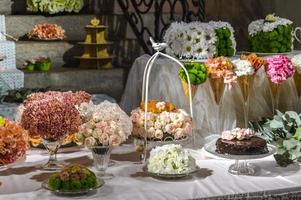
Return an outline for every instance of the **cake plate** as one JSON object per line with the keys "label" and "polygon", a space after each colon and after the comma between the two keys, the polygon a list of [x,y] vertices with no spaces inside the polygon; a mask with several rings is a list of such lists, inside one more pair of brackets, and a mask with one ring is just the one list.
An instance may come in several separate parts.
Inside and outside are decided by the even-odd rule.
{"label": "cake plate", "polygon": [[268,144],[267,146],[268,150],[268,153],[263,154],[249,155],[236,155],[224,154],[220,154],[216,152],[216,140],[214,140],[205,145],[204,149],[209,153],[214,155],[215,156],[227,159],[235,160],[235,163],[231,165],[230,166],[228,170],[229,173],[236,175],[254,175],[256,172],[255,168],[257,168],[252,164],[249,163],[245,160],[250,160],[263,158],[272,155],[276,152],[276,147],[273,145]]}

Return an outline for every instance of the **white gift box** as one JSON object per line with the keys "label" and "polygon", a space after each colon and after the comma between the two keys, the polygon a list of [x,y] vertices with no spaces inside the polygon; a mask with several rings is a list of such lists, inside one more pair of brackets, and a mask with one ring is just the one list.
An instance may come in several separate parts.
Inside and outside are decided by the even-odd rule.
{"label": "white gift box", "polygon": [[0,70],[12,69],[16,69],[15,47],[15,43],[10,41],[0,41],[0,57],[4,57],[5,58],[1,61],[0,62]]}
{"label": "white gift box", "polygon": [[9,89],[15,89],[24,87],[24,73],[16,68],[16,66],[15,43],[11,41],[7,41],[5,36],[1,33],[6,33],[5,19],[5,15],[0,15],[0,58],[4,60],[0,60],[0,80],[5,82],[9,87]]}

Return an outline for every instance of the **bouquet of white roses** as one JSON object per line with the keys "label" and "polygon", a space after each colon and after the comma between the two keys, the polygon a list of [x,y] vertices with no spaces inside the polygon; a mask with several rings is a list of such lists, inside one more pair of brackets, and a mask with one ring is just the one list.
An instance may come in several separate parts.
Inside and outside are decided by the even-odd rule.
{"label": "bouquet of white roses", "polygon": [[106,101],[95,106],[92,102],[81,104],[78,109],[85,123],[81,125],[79,131],[76,135],[76,140],[78,144],[83,144],[89,148],[96,146],[118,146],[126,140],[132,131],[132,125],[131,120],[123,110],[116,104]]}
{"label": "bouquet of white roses", "polygon": [[149,158],[147,167],[149,172],[163,174],[183,174],[188,173],[194,170],[196,166],[195,159],[191,156],[187,150],[183,149],[181,145],[169,144],[171,145],[165,145],[161,147],[157,147],[150,152],[150,158]]}

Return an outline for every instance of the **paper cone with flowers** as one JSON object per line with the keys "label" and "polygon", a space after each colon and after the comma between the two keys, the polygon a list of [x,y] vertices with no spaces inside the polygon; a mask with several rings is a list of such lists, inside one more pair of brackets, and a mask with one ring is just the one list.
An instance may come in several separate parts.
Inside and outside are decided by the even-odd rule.
{"label": "paper cone with flowers", "polygon": [[278,100],[278,96],[280,84],[287,80],[289,78],[293,76],[295,72],[295,68],[294,68],[292,63],[288,57],[284,55],[276,55],[271,57],[267,58],[267,62],[265,66],[266,73],[269,79],[270,87],[273,97],[276,103],[276,107],[277,109]]}
{"label": "paper cone with flowers", "polygon": [[[198,89],[199,85],[205,82],[207,78],[207,70],[204,64],[203,63],[193,62],[187,62],[183,64],[185,65],[184,66],[188,72],[189,77],[190,81],[191,93],[192,99],[193,99]],[[179,77],[181,80],[182,85],[187,102],[189,102],[189,86],[188,82],[187,77],[184,70],[181,68],[179,71]]]}
{"label": "paper cone with flowers", "polygon": [[240,59],[235,60],[232,62],[234,66],[234,71],[238,78],[237,79],[245,102],[246,102],[250,94],[250,92],[251,88],[252,88],[256,73],[261,67],[265,65],[266,61],[265,59],[257,56],[256,54],[252,53],[253,54],[245,55],[241,55]]}
{"label": "paper cone with flowers", "polygon": [[301,54],[297,54],[299,55],[294,56],[291,60],[294,67],[295,67],[296,73],[294,75],[294,80],[298,94],[298,96],[301,96]]}
{"label": "paper cone with flowers", "polygon": [[219,105],[223,95],[225,87],[225,83],[231,84],[229,85],[231,86],[236,81],[236,77],[233,72],[233,67],[229,59],[224,57],[219,57],[215,58],[209,58],[205,64],[207,68],[211,87],[214,97],[215,102],[218,106]]}

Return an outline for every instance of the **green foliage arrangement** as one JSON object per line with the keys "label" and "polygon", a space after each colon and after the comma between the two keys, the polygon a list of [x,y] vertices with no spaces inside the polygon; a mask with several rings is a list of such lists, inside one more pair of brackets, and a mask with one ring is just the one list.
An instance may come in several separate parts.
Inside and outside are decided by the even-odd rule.
{"label": "green foliage arrangement", "polygon": [[288,52],[292,51],[292,36],[293,26],[291,25],[278,25],[277,28],[272,31],[266,32],[260,32],[257,34],[251,36],[250,34],[249,39],[250,49],[252,52],[271,53],[281,53]]}
{"label": "green foliage arrangement", "polygon": [[75,12],[77,13],[83,8],[84,4],[84,0],[27,0],[27,10],[33,12],[40,12],[45,13],[54,14],[62,12]]}
{"label": "green foliage arrangement", "polygon": [[279,165],[284,167],[296,161],[301,161],[301,115],[293,111],[288,111],[284,113],[277,111],[277,114],[271,119],[264,119],[264,121],[258,122],[251,122],[250,124],[253,129],[260,134],[270,142],[274,142],[278,145],[278,149],[277,154],[274,155],[276,161]]}
{"label": "green foliage arrangement", "polygon": [[[204,64],[202,63],[190,62],[186,62],[188,63],[184,63],[184,65],[187,70],[189,75],[190,83],[194,85],[198,85],[203,83],[206,81],[207,77],[207,70]],[[181,68],[179,71],[179,75],[180,79],[185,81],[186,82],[187,82],[187,78],[185,74],[185,71]]]}
{"label": "green foliage arrangement", "polygon": [[217,51],[214,57],[225,56],[231,57],[232,56],[235,54],[235,49],[234,51],[233,44],[231,38],[231,34],[232,34],[229,28],[227,27],[221,27],[223,28],[219,28],[215,29],[216,37],[217,35],[217,40],[215,46],[216,44]]}
{"label": "green foliage arrangement", "polygon": [[87,168],[81,165],[75,164],[72,165],[67,167],[66,167],[60,172],[55,173],[50,176],[48,183],[49,188],[54,189],[52,190],[73,191],[78,191],[83,189],[87,189],[95,187],[97,184],[97,179],[95,174]]}

